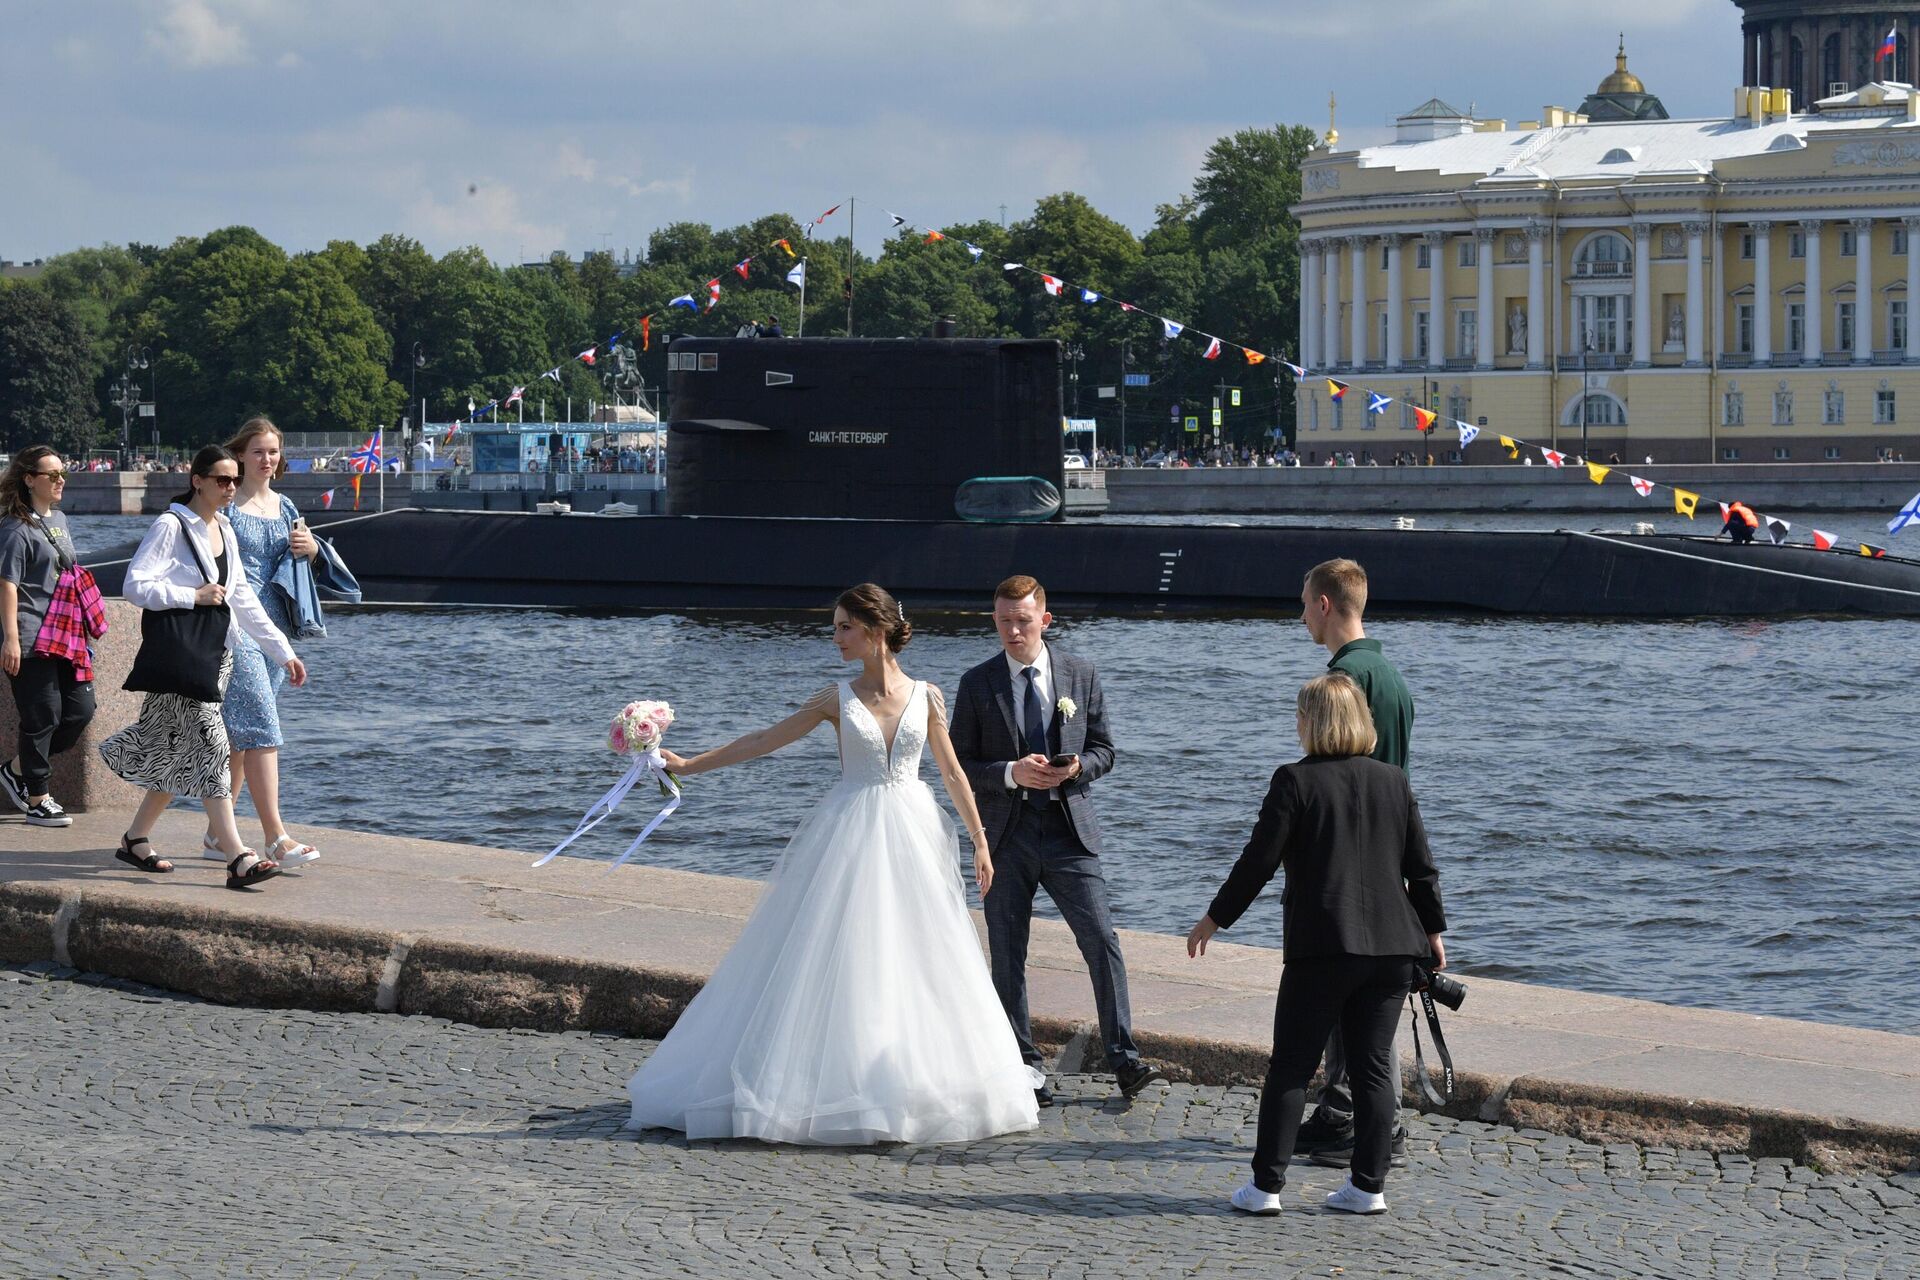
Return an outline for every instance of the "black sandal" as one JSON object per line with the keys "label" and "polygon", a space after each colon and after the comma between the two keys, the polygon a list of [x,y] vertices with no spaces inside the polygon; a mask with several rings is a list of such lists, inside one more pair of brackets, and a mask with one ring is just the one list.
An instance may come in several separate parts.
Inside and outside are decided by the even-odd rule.
{"label": "black sandal", "polygon": [[[146,873],[161,874],[173,872],[172,863],[161,864],[166,861],[153,852],[150,841],[145,837],[131,837],[124,835],[114,855],[116,859],[127,863]],[[134,853],[134,847],[145,845],[149,851],[144,855]]]}
{"label": "black sandal", "polygon": [[[226,888],[239,890],[281,874],[281,868],[277,864],[251,849],[247,849],[227,864]],[[244,872],[238,868],[250,858],[252,863]]]}

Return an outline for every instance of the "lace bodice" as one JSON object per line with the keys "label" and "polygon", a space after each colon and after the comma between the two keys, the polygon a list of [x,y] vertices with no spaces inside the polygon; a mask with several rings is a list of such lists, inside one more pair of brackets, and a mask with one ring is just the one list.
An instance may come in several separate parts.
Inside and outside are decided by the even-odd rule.
{"label": "lace bodice", "polygon": [[852,691],[849,682],[840,683],[840,750],[844,781],[858,785],[883,785],[914,781],[918,778],[921,758],[927,740],[928,708],[924,682],[916,681],[900,719],[890,751],[881,726],[871,711]]}

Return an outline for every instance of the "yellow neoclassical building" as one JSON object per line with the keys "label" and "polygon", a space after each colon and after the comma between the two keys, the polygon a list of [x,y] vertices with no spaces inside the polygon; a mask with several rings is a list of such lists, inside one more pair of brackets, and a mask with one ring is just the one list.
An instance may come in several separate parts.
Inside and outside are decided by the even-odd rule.
{"label": "yellow neoclassical building", "polygon": [[[1869,82],[1797,110],[1787,89],[1737,88],[1728,118],[1672,120],[1629,70],[1623,49],[1615,70],[1577,112],[1553,107],[1512,129],[1431,100],[1399,120],[1394,142],[1342,152],[1334,131],[1303,167],[1300,351],[1312,375],[1298,383],[1298,443],[1303,452],[1366,451],[1381,460],[1410,448],[1458,459],[1454,418],[1484,427],[1467,460],[1493,461],[1498,432],[1579,451],[1584,419],[1590,457],[1669,462],[1872,460],[1886,450],[1908,451],[1920,426],[1920,330],[1908,317],[1920,284],[1920,254],[1909,249],[1920,222],[1920,97],[1904,84]],[[1430,446],[1417,434],[1408,402],[1430,404],[1443,418]],[[1365,389],[1397,398],[1384,415],[1367,415]],[[1322,374],[1353,384],[1355,392],[1333,403]]]}

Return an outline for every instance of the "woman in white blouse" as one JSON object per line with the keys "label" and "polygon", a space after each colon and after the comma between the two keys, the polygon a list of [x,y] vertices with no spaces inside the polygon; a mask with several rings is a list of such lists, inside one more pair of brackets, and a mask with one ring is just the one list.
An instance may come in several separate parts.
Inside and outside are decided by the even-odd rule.
{"label": "woman in white blouse", "polygon": [[[221,511],[239,482],[240,466],[230,451],[211,444],[195,454],[189,488],[151,528],[128,566],[123,591],[126,600],[146,610],[177,610],[224,604],[230,613],[219,683],[224,690],[231,668],[234,637],[242,629],[297,687],[306,681],[306,668],[261,606],[243,570],[231,526]],[[174,865],[154,852],[149,838],[156,822],[176,794],[203,800],[213,838],[227,864],[227,887],[240,889],[279,874],[278,864],[243,845],[234,817],[227,738],[220,705],[171,692],[146,694],[138,721],[101,743],[101,755],[113,772],[147,792],[114,856],[146,873],[170,873]]]}

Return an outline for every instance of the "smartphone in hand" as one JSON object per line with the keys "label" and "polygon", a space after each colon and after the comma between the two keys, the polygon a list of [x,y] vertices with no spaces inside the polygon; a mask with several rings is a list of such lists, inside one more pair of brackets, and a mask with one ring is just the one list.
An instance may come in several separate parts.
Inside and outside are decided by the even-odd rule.
{"label": "smartphone in hand", "polygon": [[1048,765],[1053,768],[1060,769],[1070,768],[1074,762],[1075,758],[1072,754],[1055,754],[1048,759]]}

